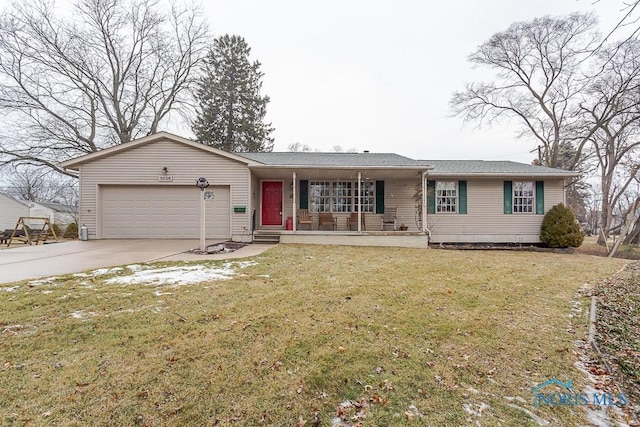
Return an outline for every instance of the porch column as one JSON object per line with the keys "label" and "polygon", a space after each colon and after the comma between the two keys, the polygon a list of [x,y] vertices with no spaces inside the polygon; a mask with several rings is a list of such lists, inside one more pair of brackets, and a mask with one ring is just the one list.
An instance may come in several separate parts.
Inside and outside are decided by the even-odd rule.
{"label": "porch column", "polygon": [[422,175],[422,184],[421,182],[422,188],[422,230],[420,231],[425,232],[427,229],[427,188],[426,184],[427,178],[427,172],[423,172]]}
{"label": "porch column", "polygon": [[292,197],[293,202],[292,203],[293,210],[292,217],[293,224],[292,225],[292,229],[294,233],[297,229],[297,225],[296,192],[296,183],[297,175],[295,169],[293,172],[292,178],[293,182],[292,191],[293,192]]}
{"label": "porch column", "polygon": [[358,232],[361,233],[361,222],[362,209],[361,202],[362,198],[361,187],[361,172],[358,172],[358,214],[357,218],[358,224]]}

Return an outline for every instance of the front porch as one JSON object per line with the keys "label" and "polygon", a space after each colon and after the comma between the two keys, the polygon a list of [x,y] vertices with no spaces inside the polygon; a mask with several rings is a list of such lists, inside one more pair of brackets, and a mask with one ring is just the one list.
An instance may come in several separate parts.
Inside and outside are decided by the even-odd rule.
{"label": "front porch", "polygon": [[281,243],[290,244],[317,244],[359,246],[403,247],[410,248],[428,248],[429,239],[427,233],[412,231],[365,231],[359,232],[355,231],[299,230],[267,230],[261,229],[254,232],[254,241],[258,241],[265,237],[275,239]]}

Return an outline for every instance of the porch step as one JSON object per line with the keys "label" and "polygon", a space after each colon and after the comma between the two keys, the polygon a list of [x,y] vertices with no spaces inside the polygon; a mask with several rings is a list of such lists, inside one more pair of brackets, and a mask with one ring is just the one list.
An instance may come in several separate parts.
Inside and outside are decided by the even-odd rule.
{"label": "porch step", "polygon": [[280,242],[280,233],[273,233],[261,231],[255,233],[253,239],[254,243],[277,244]]}

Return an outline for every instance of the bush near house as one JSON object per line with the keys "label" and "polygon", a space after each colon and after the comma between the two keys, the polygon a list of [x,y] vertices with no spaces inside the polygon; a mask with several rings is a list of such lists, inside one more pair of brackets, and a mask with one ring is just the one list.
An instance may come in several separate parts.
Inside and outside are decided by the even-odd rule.
{"label": "bush near house", "polygon": [[541,227],[541,231],[540,238],[543,243],[550,247],[557,248],[578,247],[583,243],[584,235],[581,231],[574,214],[572,210],[561,203],[551,208],[544,217]]}
{"label": "bush near house", "polygon": [[63,235],[64,238],[75,239],[79,238],[78,237],[78,227],[77,223],[70,223],[66,228]]}

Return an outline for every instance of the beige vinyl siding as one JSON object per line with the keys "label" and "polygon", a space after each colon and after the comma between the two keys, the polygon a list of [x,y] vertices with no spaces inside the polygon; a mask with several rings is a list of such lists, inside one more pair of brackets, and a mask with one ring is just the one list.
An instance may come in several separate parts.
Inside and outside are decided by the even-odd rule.
{"label": "beige vinyl siding", "polygon": [[[427,220],[428,226],[432,234],[432,242],[436,243],[445,242],[462,242],[469,243],[490,242],[535,243],[539,242],[540,227],[544,216],[530,213],[522,213],[504,214],[504,201],[503,184],[505,180],[520,181],[528,179],[516,178],[503,179],[467,180],[467,202],[468,214],[446,213],[429,214]],[[564,203],[564,180],[544,180],[545,212],[558,203]]]}
{"label": "beige vinyl siding", "polygon": [[30,207],[10,197],[0,193],[0,231],[4,231],[6,229],[14,229],[20,217],[30,216]]}
{"label": "beige vinyl siding", "polygon": [[[101,185],[186,186],[193,188],[194,198],[199,190],[194,184],[199,177],[206,177],[212,186],[229,186],[231,195],[230,210],[236,205],[249,207],[250,172],[246,165],[237,161],[176,142],[167,140],[149,143],[83,164],[80,168],[81,190],[80,223],[88,226],[90,238],[100,238],[100,210],[98,190]],[[230,213],[232,237],[247,238],[247,231],[250,225],[250,208],[244,213]],[[158,182],[164,166],[168,168],[168,175],[173,176],[173,182]]]}
{"label": "beige vinyl siding", "polygon": [[[396,218],[397,228],[403,224],[407,226],[409,231],[419,231],[416,222],[416,208],[421,203],[420,199],[417,206],[415,199],[416,186],[420,183],[419,178],[414,181],[385,181],[385,210],[397,206]],[[378,225],[379,230],[382,220],[382,215],[377,215]]]}

